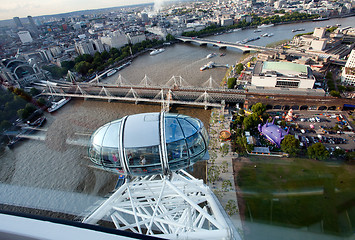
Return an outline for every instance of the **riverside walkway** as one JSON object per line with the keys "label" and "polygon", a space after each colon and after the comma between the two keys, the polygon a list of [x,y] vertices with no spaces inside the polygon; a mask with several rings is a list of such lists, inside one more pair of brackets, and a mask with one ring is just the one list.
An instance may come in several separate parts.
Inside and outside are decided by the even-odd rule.
{"label": "riverside walkway", "polygon": [[[224,142],[222,143],[219,138],[219,132],[222,130],[229,130],[229,120],[231,115],[224,113],[224,109],[214,109],[212,112],[209,134],[211,139],[210,150],[209,150],[211,158],[207,163],[207,183],[215,194],[229,216],[233,224],[240,236],[243,236],[243,229],[239,211],[234,179],[233,164],[233,158],[235,157],[231,150],[230,142]],[[211,172],[216,171],[215,168],[219,173],[216,181],[210,181]],[[228,153],[218,150],[220,149],[221,143],[228,147]]]}

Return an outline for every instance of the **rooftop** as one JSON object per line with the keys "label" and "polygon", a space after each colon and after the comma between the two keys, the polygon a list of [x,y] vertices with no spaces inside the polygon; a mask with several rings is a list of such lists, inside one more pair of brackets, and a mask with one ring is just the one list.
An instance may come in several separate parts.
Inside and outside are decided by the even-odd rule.
{"label": "rooftop", "polygon": [[284,75],[288,75],[290,74],[295,75],[302,74],[307,74],[308,72],[308,67],[305,65],[298,64],[289,62],[269,62],[267,61],[263,63],[262,72],[272,71],[276,71]]}

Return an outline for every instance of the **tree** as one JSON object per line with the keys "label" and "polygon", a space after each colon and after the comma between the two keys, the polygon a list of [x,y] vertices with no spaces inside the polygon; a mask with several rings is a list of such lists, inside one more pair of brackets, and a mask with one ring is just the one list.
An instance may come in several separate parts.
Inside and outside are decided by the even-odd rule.
{"label": "tree", "polygon": [[78,63],[75,66],[75,70],[80,73],[80,74],[85,75],[87,74],[90,68],[90,63],[89,63],[85,61],[82,61]]}
{"label": "tree", "polygon": [[250,114],[249,116],[245,117],[243,121],[243,125],[245,130],[251,130],[251,129],[256,127],[261,121],[257,114],[255,113]]}
{"label": "tree", "polygon": [[340,98],[340,94],[339,91],[333,90],[331,90],[330,93],[331,96]]}
{"label": "tree", "polygon": [[259,116],[261,116],[266,110],[266,106],[263,104],[259,102],[259,103],[254,104],[252,107],[253,114],[254,113],[255,113]]}
{"label": "tree", "polygon": [[214,165],[213,165],[208,168],[208,177],[209,181],[213,183],[214,182],[218,180],[220,176],[220,168],[218,166]]}
{"label": "tree", "polygon": [[228,90],[229,89],[233,89],[236,83],[236,78],[232,77],[234,78],[228,78],[227,83]]}
{"label": "tree", "polygon": [[238,211],[237,206],[235,200],[230,199],[227,203],[225,207],[225,209],[228,215],[231,216],[237,213]]}
{"label": "tree", "polygon": [[41,91],[33,87],[30,89],[30,92],[31,96],[35,96],[39,94],[40,92],[41,94]]}
{"label": "tree", "polygon": [[75,65],[75,62],[73,61],[65,61],[61,62],[61,67],[65,69],[66,69],[66,71],[73,69]]}
{"label": "tree", "polygon": [[291,156],[296,156],[299,151],[300,141],[297,139],[292,135],[286,135],[283,140],[281,144],[281,150],[287,153]]}
{"label": "tree", "polygon": [[173,35],[169,34],[166,36],[166,41],[168,42],[176,40],[175,39],[175,37]]}
{"label": "tree", "polygon": [[324,160],[328,159],[329,155],[329,153],[326,149],[324,145],[321,143],[316,143],[308,147],[307,151],[308,155],[310,158],[314,158],[318,160]]}
{"label": "tree", "polygon": [[224,192],[227,192],[232,188],[232,184],[230,180],[224,180],[222,183],[222,188]]}

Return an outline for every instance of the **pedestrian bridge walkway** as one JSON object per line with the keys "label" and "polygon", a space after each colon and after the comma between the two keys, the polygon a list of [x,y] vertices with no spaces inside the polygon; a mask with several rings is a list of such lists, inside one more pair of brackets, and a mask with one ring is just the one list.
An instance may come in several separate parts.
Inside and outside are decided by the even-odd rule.
{"label": "pedestrian bridge walkway", "polygon": [[163,85],[155,85],[146,75],[139,84],[135,85],[131,84],[120,75],[115,84],[108,84],[101,82],[98,78],[96,82],[84,83],[80,83],[76,82],[72,83],[66,82],[66,85],[60,84],[54,85],[48,83],[42,94],[60,97],[68,97],[88,99],[101,99],[109,101],[123,101],[139,103],[156,103],[161,104],[164,109],[168,109],[172,104],[200,106],[205,108],[212,107],[221,107],[226,101],[231,102],[244,102],[245,97],[244,90],[228,89],[220,87],[211,77],[200,87],[195,87],[190,85],[180,76],[174,76]]}

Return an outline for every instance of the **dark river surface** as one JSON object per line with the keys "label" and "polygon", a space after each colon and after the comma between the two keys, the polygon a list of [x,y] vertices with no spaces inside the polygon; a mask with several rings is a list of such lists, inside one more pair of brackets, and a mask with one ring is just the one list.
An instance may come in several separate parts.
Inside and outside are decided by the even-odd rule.
{"label": "dark river surface", "polygon": [[[55,211],[76,215],[81,213],[88,207],[111,191],[115,186],[117,179],[116,175],[93,168],[91,163],[87,157],[87,144],[92,133],[103,124],[130,114],[161,111],[160,105],[135,104],[114,102],[72,100],[60,110],[51,115],[46,113],[47,123],[42,127],[47,131],[41,131],[36,134],[39,140],[26,140],[17,144],[12,151],[7,148],[0,152],[0,203],[4,206],[11,205]],[[131,65],[104,81],[108,83],[115,83],[119,74],[132,84],[139,84],[146,74],[155,85],[163,85],[173,76],[180,76],[186,81],[185,85],[198,86],[203,86],[211,76],[217,84],[221,82],[226,72],[226,68],[217,68],[206,70],[202,72],[198,69],[210,61],[225,65],[237,64],[243,53],[236,49],[225,49],[221,50],[212,46],[201,47],[197,45],[181,43],[166,47],[166,51],[154,56],[146,54],[135,59]],[[340,19],[335,19],[319,22],[310,22],[277,26],[263,29],[261,33],[254,33],[254,29],[245,30],[207,38],[233,42],[256,36],[266,32],[273,33],[273,37],[263,38],[251,43],[264,46],[269,43],[286,39],[291,39],[295,34],[290,30],[300,28],[305,28],[305,32],[313,31],[314,27],[339,24],[343,26],[354,26],[355,17]],[[177,112],[199,118],[208,126],[210,114],[210,110],[188,107],[173,107],[171,112]],[[193,168],[193,174],[200,178],[205,178],[203,162]],[[206,59],[207,55],[214,52],[218,55],[211,59]],[[222,58],[219,53],[227,53]]]}

